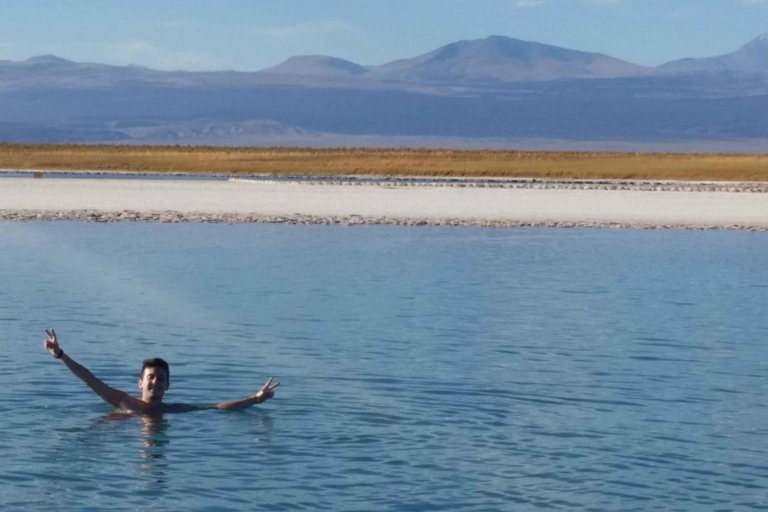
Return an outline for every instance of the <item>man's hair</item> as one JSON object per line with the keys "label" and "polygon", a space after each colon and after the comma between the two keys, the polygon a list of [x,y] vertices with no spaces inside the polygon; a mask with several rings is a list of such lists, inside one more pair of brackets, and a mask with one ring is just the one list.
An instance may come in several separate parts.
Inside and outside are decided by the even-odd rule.
{"label": "man's hair", "polygon": [[140,378],[143,378],[144,370],[147,368],[153,368],[157,367],[164,368],[166,372],[167,380],[169,380],[170,376],[169,365],[164,359],[160,358],[153,358],[144,360],[142,364],[142,368],[140,374]]}

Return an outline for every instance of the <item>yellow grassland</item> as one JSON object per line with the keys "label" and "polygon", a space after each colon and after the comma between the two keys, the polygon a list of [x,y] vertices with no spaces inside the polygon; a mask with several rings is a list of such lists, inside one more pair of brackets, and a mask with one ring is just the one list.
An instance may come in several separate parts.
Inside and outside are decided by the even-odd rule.
{"label": "yellow grassland", "polygon": [[768,181],[768,155],[569,152],[462,150],[265,148],[198,147],[192,146],[68,145],[22,144],[0,144],[0,169],[11,169],[130,171],[168,173],[216,174],[337,175],[424,176],[449,177],[523,177],[565,179],[702,180],[743,181]]}

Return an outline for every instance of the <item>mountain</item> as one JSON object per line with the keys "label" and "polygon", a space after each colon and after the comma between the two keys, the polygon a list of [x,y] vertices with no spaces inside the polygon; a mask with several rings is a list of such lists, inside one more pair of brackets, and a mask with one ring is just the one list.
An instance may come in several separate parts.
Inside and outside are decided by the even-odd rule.
{"label": "mountain", "polygon": [[333,57],[318,55],[311,55],[309,56],[302,56],[292,57],[280,65],[265,69],[259,72],[267,74],[288,75],[321,78],[333,78],[356,77],[368,73],[368,69],[355,63],[342,59]]}
{"label": "mountain", "polygon": [[706,58],[690,58],[669,62],[659,67],[663,70],[669,72],[682,73],[725,73],[748,74],[768,74],[768,33],[750,41],[734,52],[729,54]]}
{"label": "mountain", "polygon": [[[69,68],[77,66],[78,64],[72,61],[58,57],[54,55],[42,55],[27,59],[27,60],[17,63],[16,66],[22,68],[34,68],[38,70],[49,69],[54,69]],[[6,61],[6,63],[10,63],[10,61]]]}
{"label": "mountain", "polygon": [[543,81],[580,78],[612,78],[648,74],[651,69],[600,54],[577,51],[539,43],[519,40],[501,36],[492,36],[485,39],[461,41],[447,45],[415,58],[400,60],[372,68],[370,77],[389,80],[441,82],[472,82],[495,81],[500,82],[523,81]]}
{"label": "mountain", "polygon": [[[270,69],[257,72],[218,71],[214,72],[163,71],[140,67],[75,62],[50,55],[14,62],[0,60],[0,141],[181,143],[220,144],[317,144],[319,136],[350,137],[398,145],[397,137],[440,137],[503,141],[507,148],[516,140],[556,141],[609,141],[633,144],[654,142],[696,144],[706,149],[710,141],[768,141],[768,73],[756,74],[755,70],[766,70],[768,37],[754,39],[732,55],[667,64],[663,70],[649,69],[603,55],[495,36],[480,40],[456,42],[418,57],[367,68],[351,62],[327,56],[298,56]],[[716,73],[698,71],[712,68],[729,70]]]}
{"label": "mountain", "polygon": [[64,88],[105,87],[134,82],[165,82],[186,83],[179,79],[186,73],[158,71],[139,66],[119,66],[94,63],[79,63],[51,55],[31,57],[21,62],[0,61],[0,91],[44,87]]}

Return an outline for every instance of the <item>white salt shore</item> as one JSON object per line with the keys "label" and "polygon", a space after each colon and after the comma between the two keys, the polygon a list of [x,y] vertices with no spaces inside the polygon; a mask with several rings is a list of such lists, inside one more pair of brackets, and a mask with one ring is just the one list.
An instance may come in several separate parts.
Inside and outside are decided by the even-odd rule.
{"label": "white salt shore", "polygon": [[721,191],[667,191],[592,189],[554,189],[454,186],[396,186],[376,184],[357,186],[287,182],[244,182],[240,181],[4,178],[0,180],[0,219],[78,219],[104,221],[146,220],[150,221],[340,223],[444,224],[500,226],[606,226],[645,228],[664,227],[698,229],[728,228],[768,231],[768,194]]}

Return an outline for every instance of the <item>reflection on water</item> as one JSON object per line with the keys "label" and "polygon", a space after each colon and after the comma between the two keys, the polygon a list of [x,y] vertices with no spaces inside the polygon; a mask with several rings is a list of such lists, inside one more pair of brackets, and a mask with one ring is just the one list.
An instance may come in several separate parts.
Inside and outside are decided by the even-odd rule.
{"label": "reflection on water", "polygon": [[138,419],[141,428],[142,446],[140,458],[143,462],[139,465],[139,469],[146,474],[147,490],[161,490],[165,488],[168,468],[165,452],[169,439],[166,432],[170,423],[161,415],[153,416],[139,415]]}
{"label": "reflection on water", "polygon": [[137,432],[140,434],[138,468],[147,485],[145,491],[160,491],[164,489],[167,479],[168,463],[166,459],[166,449],[170,439],[167,433],[170,423],[163,414],[151,415],[144,415],[131,413],[113,412],[100,417],[98,422],[123,422],[132,427],[138,426]]}

